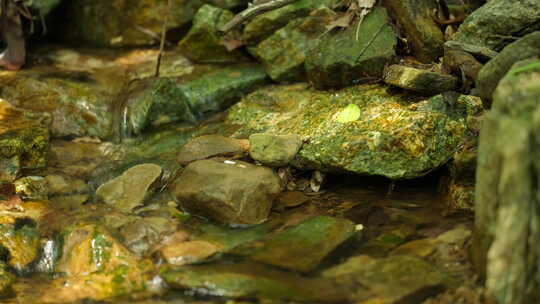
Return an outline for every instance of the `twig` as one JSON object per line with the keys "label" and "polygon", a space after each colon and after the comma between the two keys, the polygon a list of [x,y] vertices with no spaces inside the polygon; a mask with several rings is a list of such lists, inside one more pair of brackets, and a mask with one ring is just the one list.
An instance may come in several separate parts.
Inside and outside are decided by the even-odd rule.
{"label": "twig", "polygon": [[164,49],[165,44],[167,27],[168,23],[168,20],[170,16],[172,8],[172,2],[173,1],[169,0],[167,2],[167,13],[164,20],[162,30],[160,43],[160,47],[156,62],[155,77],[159,77],[161,60]]}
{"label": "twig", "polygon": [[226,33],[230,31],[240,25],[240,24],[253,18],[256,16],[268,11],[274,10],[297,1],[299,0],[272,0],[267,2],[263,2],[259,4],[256,4],[251,6],[239,13],[229,22],[218,29],[221,32]]}

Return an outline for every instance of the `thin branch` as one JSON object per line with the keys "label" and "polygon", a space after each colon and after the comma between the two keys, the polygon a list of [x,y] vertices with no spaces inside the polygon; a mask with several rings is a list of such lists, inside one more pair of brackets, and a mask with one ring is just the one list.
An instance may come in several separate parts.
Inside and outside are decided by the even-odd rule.
{"label": "thin branch", "polygon": [[233,19],[223,26],[218,29],[221,32],[226,33],[230,31],[238,26],[244,22],[249,20],[262,13],[277,9],[284,6],[293,3],[299,0],[270,0],[272,1],[264,2],[261,1],[257,4],[251,5],[246,9],[236,15]]}
{"label": "thin branch", "polygon": [[160,47],[156,62],[155,77],[159,77],[161,61],[164,49],[165,44],[167,27],[172,8],[172,0],[168,0],[167,3],[167,11],[163,24],[160,43]]}

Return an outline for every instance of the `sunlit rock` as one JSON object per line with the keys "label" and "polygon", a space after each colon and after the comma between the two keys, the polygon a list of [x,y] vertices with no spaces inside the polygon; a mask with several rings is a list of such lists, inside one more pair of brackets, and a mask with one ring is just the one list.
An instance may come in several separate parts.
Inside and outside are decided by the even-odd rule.
{"label": "sunlit rock", "polygon": [[71,302],[83,299],[101,300],[107,298],[150,290],[154,268],[151,262],[137,257],[116,240],[105,228],[98,225],[81,223],[74,226],[66,227],[64,231],[64,243],[62,256],[56,268],[56,272],[61,272],[64,276],[53,281],[47,293],[42,295],[41,302],[56,303]]}
{"label": "sunlit rock", "polygon": [[[361,85],[333,92],[317,91],[309,88],[304,83],[287,86],[269,86],[248,95],[242,101],[231,108],[226,123],[233,125],[242,125],[232,136],[243,138],[255,133],[265,133],[282,135],[293,133],[304,138],[304,143],[291,164],[299,168],[335,172],[349,172],[366,175],[381,175],[394,179],[411,178],[421,176],[447,162],[458,148],[472,132],[468,117],[475,117],[483,111],[480,98],[456,94],[448,94],[438,95],[428,99],[414,94],[397,93],[382,85]],[[342,115],[352,104],[357,106],[356,115]]]}
{"label": "sunlit rock", "polygon": [[[47,117],[38,113],[35,113],[16,108],[6,101],[0,98],[0,182],[11,182],[20,175],[22,169],[35,169],[44,167],[46,164],[46,155],[49,143],[49,130],[47,126]],[[0,73],[0,80],[2,75]]]}
{"label": "sunlit rock", "polygon": [[41,245],[39,232],[36,229],[26,225],[19,227],[12,225],[0,224],[0,245],[6,249],[9,254],[9,258],[7,264],[9,265],[19,272],[23,273],[30,270],[28,267],[32,262],[36,261],[39,257]]}
{"label": "sunlit rock", "polygon": [[391,65],[384,70],[384,79],[385,83],[405,89],[433,95],[444,92],[454,90],[456,87],[458,82],[456,77],[438,72],[436,72],[399,65]]}

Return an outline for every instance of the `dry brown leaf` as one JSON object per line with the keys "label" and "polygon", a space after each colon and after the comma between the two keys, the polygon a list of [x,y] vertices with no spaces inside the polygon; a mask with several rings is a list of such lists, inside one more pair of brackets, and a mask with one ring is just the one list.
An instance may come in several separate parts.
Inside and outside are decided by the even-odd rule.
{"label": "dry brown leaf", "polygon": [[223,40],[223,45],[225,46],[228,51],[232,51],[242,46],[243,45],[243,41],[242,40],[230,37],[224,37]]}
{"label": "dry brown leaf", "polygon": [[336,19],[331,22],[327,25],[326,26],[327,31],[330,31],[336,28],[347,28],[351,23],[353,19],[355,14],[351,11],[347,11],[347,12],[340,16]]}

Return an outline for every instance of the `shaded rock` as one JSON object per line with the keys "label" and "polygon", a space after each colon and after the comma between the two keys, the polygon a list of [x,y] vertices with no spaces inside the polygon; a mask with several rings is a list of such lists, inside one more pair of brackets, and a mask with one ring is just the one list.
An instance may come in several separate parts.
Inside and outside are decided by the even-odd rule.
{"label": "shaded rock", "polygon": [[230,9],[247,6],[249,2],[249,0],[210,0],[210,3],[215,6],[218,7],[226,9]]}
{"label": "shaded rock", "polygon": [[242,37],[242,41],[249,45],[255,45],[269,37],[277,30],[283,27],[296,18],[308,16],[311,11],[323,6],[332,7],[340,1],[334,0],[299,0],[283,7],[260,15],[256,17],[245,25]]}
{"label": "shaded rock", "polygon": [[268,216],[274,200],[281,190],[279,178],[268,168],[262,167],[239,161],[200,160],[192,163],[186,167],[182,173],[174,182],[171,191],[178,199],[183,207],[194,212],[228,224],[257,224],[265,221]]}
{"label": "shaded rock", "polygon": [[44,178],[40,176],[27,176],[16,180],[13,184],[15,185],[16,193],[23,198],[38,200],[42,199],[46,200],[48,197],[48,191],[46,182]]}
{"label": "shaded rock", "polygon": [[416,58],[426,63],[435,62],[443,55],[443,44],[445,41],[444,36],[439,26],[434,19],[432,13],[436,7],[434,1],[422,0],[410,0],[396,1],[388,0],[383,3],[388,9],[390,13],[402,28]]}
{"label": "shaded rock", "polygon": [[535,0],[519,0],[515,1],[497,0],[492,0],[470,14],[460,26],[457,33],[453,37],[452,43],[458,45],[474,47],[497,52],[501,50],[507,45],[520,37],[540,29],[540,17],[537,13],[540,9],[540,3]]}
{"label": "shaded rock", "polygon": [[329,23],[332,17],[335,17],[335,13],[326,7],[313,11],[309,17],[296,19],[290,22],[284,27],[278,30],[269,37],[261,42],[256,46],[248,49],[265,67],[266,73],[275,81],[281,82],[305,80],[306,76],[304,65],[307,53],[311,49],[317,44],[319,36],[326,31],[325,25]]}
{"label": "shaded rock", "polygon": [[[268,86],[247,96],[230,110],[226,123],[243,126],[234,133],[235,137],[244,138],[254,133],[287,134],[293,133],[307,139],[291,164],[302,169],[312,169],[328,172],[341,172],[345,171],[367,175],[382,175],[394,179],[418,177],[448,161],[471,132],[468,128],[465,118],[479,115],[482,110],[480,98],[469,96],[450,94],[439,95],[428,99],[415,95],[390,93],[387,86],[375,85],[363,85],[329,93],[309,89],[304,83],[288,86]],[[341,122],[337,119],[350,104],[356,105],[358,109],[358,117],[354,120]]]}
{"label": "shaded rock", "polygon": [[64,277],[53,280],[47,293],[42,295],[41,301],[48,303],[71,302],[84,299],[102,300],[106,298],[134,293],[138,291],[149,291],[152,285],[150,281],[153,276],[153,266],[151,262],[146,260],[141,260],[123,246],[101,226],[85,223],[81,223],[74,226],[66,227],[64,231],[64,237],[63,254],[55,270],[64,273]]}
{"label": "shaded rock", "polygon": [[340,244],[353,235],[355,224],[348,220],[324,216],[319,216],[304,221],[294,226],[279,230],[264,237],[250,244],[245,244],[235,249],[234,253],[247,256],[253,260],[273,265],[292,270],[303,271],[310,271],[316,268],[323,259]]}
{"label": "shaded rock", "polygon": [[267,77],[262,67],[250,64],[227,67],[202,67],[188,75],[181,77],[155,79],[144,79],[132,82],[128,89],[127,106],[127,134],[139,134],[145,127],[156,126],[171,122],[187,122],[194,123],[210,114],[224,110],[242,96],[265,82]]}
{"label": "shaded rock", "polygon": [[389,23],[389,18],[384,8],[379,7],[372,10],[364,19],[358,30],[361,34],[357,39],[356,35],[359,19],[346,29],[342,31],[329,33],[319,39],[319,42],[308,54],[304,63],[309,81],[318,89],[339,88],[360,82],[365,79],[381,78],[384,67],[394,59],[397,37]]}
{"label": "shaded rock", "polygon": [[188,33],[179,43],[179,47],[188,58],[197,62],[210,63],[226,63],[242,61],[248,60],[239,49],[228,51],[223,42],[223,37],[217,29],[224,25],[235,16],[229,11],[208,5],[203,5],[197,12],[193,21],[193,25]]}
{"label": "shaded rock", "polygon": [[444,52],[443,65],[447,71],[454,72],[458,75],[464,75],[474,81],[476,79],[479,72],[483,66],[474,56],[467,52],[463,51],[446,48]]}
{"label": "shaded rock", "polygon": [[[479,72],[476,84],[479,96],[487,100],[491,100],[494,92],[500,80],[510,69],[516,62],[534,57],[540,55],[540,31],[528,35],[510,44],[502,50],[500,54],[487,63]],[[489,105],[489,102],[485,104]]]}
{"label": "shaded rock", "polygon": [[10,225],[0,224],[0,246],[6,249],[9,254],[8,265],[12,267],[19,272],[25,272],[30,270],[29,267],[32,262],[36,261],[39,257],[41,245],[39,232],[34,228],[25,225],[19,228],[14,225]]}
{"label": "shaded rock", "polygon": [[193,161],[205,159],[216,156],[226,156],[236,158],[243,156],[247,151],[249,144],[246,140],[242,140],[234,139],[217,135],[205,135],[190,139],[179,151],[177,161],[183,165],[186,165]]}
{"label": "shaded rock", "polygon": [[250,263],[241,263],[239,264],[216,264],[166,269],[162,274],[165,281],[174,289],[189,289],[202,292],[206,295],[213,295],[240,298],[255,298],[262,297],[274,299],[311,302],[323,301],[334,302],[345,301],[345,294],[341,287],[329,280],[321,279],[306,278],[293,273],[280,271],[260,264]]}
{"label": "shaded rock", "polygon": [[46,161],[46,157],[49,141],[49,131],[45,123],[44,116],[34,113],[15,108],[5,100],[0,98],[0,182],[11,182],[20,174],[22,169],[33,169],[45,167]]}
{"label": "shaded rock", "polygon": [[160,248],[160,252],[163,257],[169,264],[174,265],[183,265],[197,263],[203,261],[207,259],[216,253],[222,251],[220,247],[212,243],[204,241],[198,240],[171,244]]}
{"label": "shaded rock", "polygon": [[384,70],[384,81],[388,84],[410,90],[428,94],[436,94],[455,89],[457,85],[457,78],[453,76],[440,73],[399,65],[391,65]]}
{"label": "shaded rock", "polygon": [[102,199],[106,203],[113,206],[118,209],[129,213],[133,208],[140,206],[143,202],[149,188],[161,174],[162,170],[160,166],[153,164],[141,164],[130,168],[121,175],[100,186],[96,191],[96,195]]}
{"label": "shaded rock", "polygon": [[[478,163],[476,185],[475,225],[472,252],[474,261],[478,272],[486,275],[486,291],[499,303],[533,303],[540,300],[536,291],[539,286],[540,276],[538,265],[539,247],[529,245],[540,242],[540,235],[537,212],[539,203],[537,175],[539,171],[538,127],[539,123],[540,75],[538,69],[530,69],[517,73],[509,73],[500,81],[494,94],[492,109],[486,113],[481,132],[478,151]],[[515,68],[537,62],[529,60],[516,63]]]}
{"label": "shaded rock", "polygon": [[380,303],[404,303],[409,304],[420,303],[424,300],[441,292],[447,287],[452,285],[452,279],[447,275],[439,271],[430,264],[419,258],[413,256],[401,255],[398,255],[380,259],[358,258],[351,258],[346,262],[347,268],[337,265],[343,269],[340,271],[334,268],[325,271],[325,277],[334,277],[346,284],[358,285],[358,289],[352,297],[356,300],[366,300],[377,301]]}
{"label": "shaded rock", "polygon": [[[126,0],[103,1],[85,0],[76,3],[68,2],[65,14],[66,21],[61,24],[66,25],[56,29],[59,36],[65,41],[71,43],[78,42],[94,46],[107,47],[145,46],[158,44],[164,18],[167,13],[167,1],[147,0],[133,2]],[[195,13],[205,2],[200,0],[189,0],[173,3],[167,23],[168,29],[185,26],[192,20]]]}
{"label": "shaded rock", "polygon": [[0,78],[0,85],[2,89],[0,96],[18,107],[44,113],[48,113],[52,119],[50,129],[52,137],[71,137],[94,136],[101,138],[106,138],[111,135],[112,127],[111,99],[114,88],[114,82],[103,82],[87,72],[79,71],[62,70],[54,67],[36,68],[10,73],[1,73]]}
{"label": "shaded rock", "polygon": [[301,192],[299,191],[286,191],[288,192],[284,192],[279,196],[277,206],[279,208],[289,207],[293,207],[298,206],[310,200],[310,198]]}
{"label": "shaded rock", "polygon": [[285,166],[291,162],[299,150],[302,144],[302,140],[299,136],[294,134],[282,135],[277,135],[262,133],[257,134],[252,134],[249,138],[250,148],[249,152],[251,157],[255,160],[265,165],[277,167]]}

